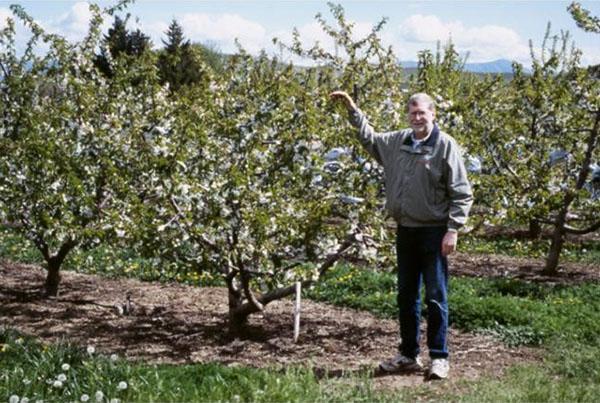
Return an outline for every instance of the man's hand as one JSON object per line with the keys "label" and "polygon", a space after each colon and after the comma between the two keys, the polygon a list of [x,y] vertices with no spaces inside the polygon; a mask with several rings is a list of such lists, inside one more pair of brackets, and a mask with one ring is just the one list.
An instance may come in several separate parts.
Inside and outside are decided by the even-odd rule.
{"label": "man's hand", "polygon": [[455,231],[447,231],[442,241],[442,254],[443,256],[447,256],[455,252],[457,244],[457,232]]}
{"label": "man's hand", "polygon": [[335,101],[341,100],[344,104],[345,107],[351,112],[356,111],[357,107],[355,103],[351,97],[346,92],[342,91],[334,91],[329,95],[332,100]]}

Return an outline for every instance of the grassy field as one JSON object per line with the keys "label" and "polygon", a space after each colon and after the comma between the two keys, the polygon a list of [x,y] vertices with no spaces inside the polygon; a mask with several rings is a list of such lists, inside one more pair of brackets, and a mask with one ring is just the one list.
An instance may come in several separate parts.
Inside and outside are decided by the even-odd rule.
{"label": "grassy field", "polygon": [[[97,391],[103,393],[100,400],[147,401],[388,401],[423,399],[469,401],[595,401],[600,394],[600,284],[562,285],[539,284],[507,279],[477,278],[452,278],[450,286],[451,324],[457,328],[494,335],[508,345],[538,345],[544,353],[545,361],[535,365],[528,363],[514,367],[500,379],[485,379],[462,383],[455,389],[410,388],[395,392],[375,391],[368,374],[318,379],[309,368],[276,368],[260,370],[211,364],[176,366],[143,364],[88,353],[85,348],[64,345],[44,345],[6,329],[0,331],[0,399],[15,401],[24,397],[31,400],[58,401],[96,400]],[[341,265],[329,274],[326,281],[306,293],[312,299],[368,311],[384,318],[395,318],[395,277],[391,272]],[[198,285],[218,283],[218,279],[184,274],[173,270],[158,271],[150,262],[125,254],[98,249],[74,255],[68,266],[85,272],[114,276],[138,277],[147,280],[177,281]],[[0,257],[25,262],[40,263],[37,253],[17,238],[5,234],[0,245]],[[487,243],[479,247],[487,252],[507,246]],[[581,261],[577,256],[586,255],[580,251],[573,253],[574,259]],[[591,245],[593,251],[599,246]]]}

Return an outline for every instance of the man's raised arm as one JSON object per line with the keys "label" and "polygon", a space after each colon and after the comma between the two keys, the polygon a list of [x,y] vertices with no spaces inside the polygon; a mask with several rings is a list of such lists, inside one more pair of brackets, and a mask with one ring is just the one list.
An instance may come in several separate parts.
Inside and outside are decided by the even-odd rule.
{"label": "man's raised arm", "polygon": [[363,112],[359,109],[354,101],[346,91],[335,91],[330,94],[330,98],[334,101],[342,102],[348,111],[351,124],[358,129],[358,137],[361,143],[368,153],[381,164],[382,160],[378,144],[381,140],[381,134],[377,133],[369,123]]}

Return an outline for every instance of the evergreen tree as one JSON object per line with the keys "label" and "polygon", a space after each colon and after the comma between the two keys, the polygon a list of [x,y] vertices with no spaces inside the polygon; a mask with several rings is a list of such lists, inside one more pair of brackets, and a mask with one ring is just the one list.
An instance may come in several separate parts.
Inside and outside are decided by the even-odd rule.
{"label": "evergreen tree", "polygon": [[145,35],[141,30],[128,31],[127,24],[130,14],[124,19],[116,15],[112,28],[108,29],[108,34],[104,36],[99,55],[96,56],[95,64],[104,75],[110,78],[114,77],[114,72],[111,66],[110,59],[116,59],[125,55],[135,57],[139,57],[152,46],[149,36]]}
{"label": "evergreen tree", "polygon": [[168,29],[165,33],[167,36],[167,41],[164,40],[162,41],[165,46],[165,50],[170,54],[174,54],[184,45],[189,45],[189,41],[184,41],[183,29],[175,19],[173,19]]}
{"label": "evergreen tree", "polygon": [[179,23],[174,19],[165,33],[168,39],[162,41],[165,46],[159,57],[158,62],[159,74],[163,83],[168,82],[172,91],[177,91],[183,86],[199,82],[202,77],[203,68],[196,53],[189,40],[184,40],[183,30]]}

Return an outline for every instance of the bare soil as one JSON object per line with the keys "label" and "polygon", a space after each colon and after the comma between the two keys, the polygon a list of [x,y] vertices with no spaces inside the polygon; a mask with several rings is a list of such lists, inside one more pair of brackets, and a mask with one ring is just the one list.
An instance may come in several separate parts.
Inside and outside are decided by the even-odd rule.
{"label": "bare soil", "polygon": [[[366,312],[303,300],[300,338],[297,344],[293,342],[292,300],[277,301],[268,305],[264,314],[251,316],[248,330],[242,338],[227,334],[227,293],[225,288],[199,288],[176,284],[147,283],[131,279],[113,279],[70,272],[62,272],[61,294],[58,298],[44,298],[41,289],[46,272],[37,266],[0,261],[0,324],[40,338],[44,342],[68,341],[79,346],[94,345],[97,351],[107,354],[116,353],[129,359],[153,363],[197,363],[217,362],[227,365],[280,368],[301,365],[310,366],[318,376],[327,374],[333,376],[371,369],[377,387],[394,388],[425,383],[425,373],[380,376],[376,370],[379,362],[394,355],[398,344],[398,325],[396,321],[378,318]],[[443,383],[447,387],[454,387],[461,379],[474,379],[484,375],[500,376],[506,368],[516,363],[541,359],[542,351],[530,348],[509,348],[489,336],[467,333],[450,328],[449,342],[452,353],[451,378]],[[127,294],[131,299],[131,313],[122,312],[127,303]],[[489,261],[490,267],[498,268],[501,264]],[[425,340],[421,340],[423,352],[427,355]],[[468,261],[465,255],[458,259]]]}

